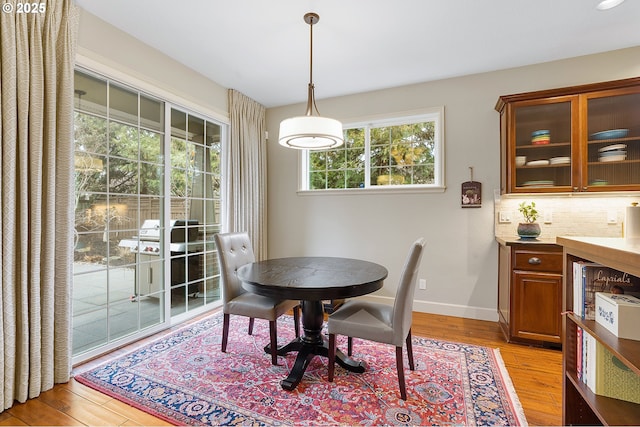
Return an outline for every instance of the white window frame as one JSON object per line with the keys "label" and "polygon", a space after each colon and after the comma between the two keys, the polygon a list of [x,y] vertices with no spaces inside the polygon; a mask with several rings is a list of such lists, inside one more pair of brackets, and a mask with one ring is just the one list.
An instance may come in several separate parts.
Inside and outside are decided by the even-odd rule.
{"label": "white window frame", "polygon": [[[443,192],[446,190],[444,168],[445,164],[444,135],[444,106],[437,107],[382,116],[372,116],[353,120],[343,123],[343,129],[365,128],[365,188],[313,189],[309,189],[309,150],[302,150],[299,159],[298,195],[360,194],[385,193]],[[370,175],[371,171],[369,131],[371,127],[389,126],[416,123],[426,121],[435,121],[434,138],[434,184],[370,185]]]}

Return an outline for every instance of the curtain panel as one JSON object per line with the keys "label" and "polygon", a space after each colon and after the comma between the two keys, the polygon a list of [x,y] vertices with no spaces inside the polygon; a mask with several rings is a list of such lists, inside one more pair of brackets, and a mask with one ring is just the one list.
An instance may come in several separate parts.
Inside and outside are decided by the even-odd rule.
{"label": "curtain panel", "polygon": [[226,155],[226,192],[225,229],[231,232],[244,231],[248,232],[251,238],[254,251],[257,260],[264,260],[267,256],[267,247],[266,166],[266,112],[265,107],[238,91],[230,89],[228,93],[229,98],[230,130],[229,144]]}
{"label": "curtain panel", "polygon": [[3,410],[12,406],[15,401],[23,402],[53,387],[55,383],[68,382],[71,370],[71,292],[73,260],[74,205],[73,116],[74,65],[79,12],[71,0],[39,0],[37,13],[19,13],[17,0],[4,0],[0,18],[0,180],[0,256],[2,283],[0,322],[2,329],[0,336],[0,374],[3,378],[2,396]]}

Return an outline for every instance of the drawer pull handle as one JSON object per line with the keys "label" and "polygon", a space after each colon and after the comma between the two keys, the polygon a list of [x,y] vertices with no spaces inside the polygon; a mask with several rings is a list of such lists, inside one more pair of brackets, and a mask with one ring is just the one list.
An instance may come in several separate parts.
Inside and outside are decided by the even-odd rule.
{"label": "drawer pull handle", "polygon": [[542,263],[541,259],[537,257],[531,257],[530,259],[529,257],[528,263],[532,265],[538,265]]}

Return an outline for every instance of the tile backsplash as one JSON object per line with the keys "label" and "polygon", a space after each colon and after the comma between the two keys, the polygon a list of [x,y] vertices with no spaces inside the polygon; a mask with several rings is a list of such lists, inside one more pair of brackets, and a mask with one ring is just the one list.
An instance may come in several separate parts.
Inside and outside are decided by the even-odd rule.
{"label": "tile backsplash", "polygon": [[[524,195],[503,195],[495,200],[495,235],[505,237],[517,235],[516,230],[518,223],[524,220],[517,206],[523,201],[535,201],[536,207],[540,214],[537,221],[540,225],[542,230],[541,237],[555,237],[560,235],[575,236],[623,237],[626,206],[630,206],[632,202],[640,202],[640,193],[625,193],[615,194],[609,193],[605,195],[580,193],[582,194]],[[511,219],[511,223],[500,223],[500,212]],[[550,224],[544,221],[550,219]]]}

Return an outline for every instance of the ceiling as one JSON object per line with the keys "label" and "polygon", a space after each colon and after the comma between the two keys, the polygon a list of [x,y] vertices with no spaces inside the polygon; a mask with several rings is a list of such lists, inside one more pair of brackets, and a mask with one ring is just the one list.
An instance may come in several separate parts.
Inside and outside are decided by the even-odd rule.
{"label": "ceiling", "polygon": [[527,65],[640,45],[640,0],[628,0],[612,10],[602,11],[596,9],[598,0],[185,0],[75,0],[82,8],[225,87],[236,89],[267,107],[286,105],[306,101],[309,78],[309,26],[303,20],[304,13],[312,11],[320,15],[320,22],[313,26],[313,79],[317,99],[325,98]]}

